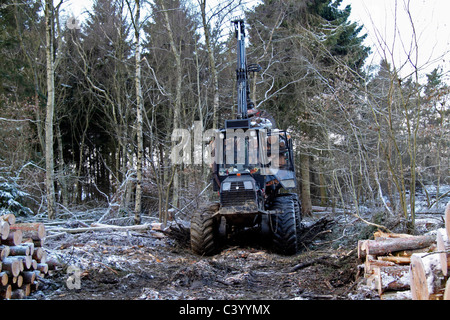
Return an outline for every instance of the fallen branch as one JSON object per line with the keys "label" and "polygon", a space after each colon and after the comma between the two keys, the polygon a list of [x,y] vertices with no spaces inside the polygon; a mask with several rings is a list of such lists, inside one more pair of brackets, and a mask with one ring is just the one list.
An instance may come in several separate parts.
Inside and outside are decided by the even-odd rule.
{"label": "fallen branch", "polygon": [[71,233],[71,234],[87,232],[92,231],[118,231],[141,230],[148,230],[152,228],[151,224],[136,225],[128,226],[102,225],[100,226],[95,226],[79,228],[56,228],[48,229],[48,231],[61,232]]}
{"label": "fallen branch", "polygon": [[310,266],[316,264],[320,264],[329,265],[336,268],[340,268],[340,265],[337,264],[330,261],[329,262],[330,257],[328,256],[323,256],[319,257],[310,261],[305,262],[295,265],[291,270],[290,268],[290,272],[294,272],[299,270]]}

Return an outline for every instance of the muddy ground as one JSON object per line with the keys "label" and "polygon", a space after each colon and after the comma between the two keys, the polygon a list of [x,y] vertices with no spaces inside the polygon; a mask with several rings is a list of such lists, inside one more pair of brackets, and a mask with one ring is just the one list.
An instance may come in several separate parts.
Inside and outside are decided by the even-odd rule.
{"label": "muddy ground", "polygon": [[[42,280],[38,291],[33,294],[33,298],[47,300],[102,300],[132,300],[147,299],[194,300],[215,299],[219,300],[242,299],[258,300],[287,299],[331,299],[335,300],[360,299],[378,299],[374,293],[357,291],[361,279],[358,273],[358,260],[356,256],[356,244],[360,231],[353,217],[339,217],[332,220],[328,216],[328,224],[317,230],[315,234],[302,244],[300,252],[293,256],[284,256],[273,253],[271,246],[249,229],[230,240],[217,255],[202,258],[190,252],[188,232],[180,232],[178,225],[163,232],[150,230],[142,232],[132,231],[102,231],[73,234],[65,233],[47,238],[45,244],[48,256],[58,258],[62,265],[59,270],[53,271]],[[313,217],[308,225],[312,225],[324,217]],[[74,223],[67,222],[72,228]]]}

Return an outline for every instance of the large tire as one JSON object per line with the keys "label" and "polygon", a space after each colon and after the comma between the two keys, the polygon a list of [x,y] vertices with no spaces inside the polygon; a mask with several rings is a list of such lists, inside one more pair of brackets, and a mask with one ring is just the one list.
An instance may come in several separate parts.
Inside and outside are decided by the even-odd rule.
{"label": "large tire", "polygon": [[218,225],[219,227],[218,219],[213,215],[218,209],[218,204],[214,204],[212,205],[204,206],[195,211],[191,219],[190,234],[191,249],[196,254],[204,256],[213,255],[217,249],[218,241]]}
{"label": "large tire", "polygon": [[301,203],[299,199],[297,194],[292,194],[292,198],[294,206],[294,210],[295,214],[296,223],[297,239],[298,237],[299,239],[302,228],[301,219],[302,221],[301,207]]}
{"label": "large tire", "polygon": [[272,215],[272,220],[273,242],[277,252],[284,255],[291,255],[296,254],[298,249],[297,244],[297,226],[294,202],[291,196],[284,196],[278,197],[274,200],[273,210],[279,211],[279,213]]}

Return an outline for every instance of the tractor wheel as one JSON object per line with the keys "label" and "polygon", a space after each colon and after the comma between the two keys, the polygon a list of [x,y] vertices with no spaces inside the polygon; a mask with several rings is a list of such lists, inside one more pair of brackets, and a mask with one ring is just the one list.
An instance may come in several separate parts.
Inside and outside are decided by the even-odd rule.
{"label": "tractor wheel", "polygon": [[292,199],[294,204],[294,208],[295,214],[296,223],[297,239],[300,235],[300,233],[302,229],[302,225],[301,222],[302,218],[301,211],[301,203],[299,199],[298,198],[297,194],[292,194]]}
{"label": "tractor wheel", "polygon": [[195,254],[208,256],[214,254],[217,248],[218,242],[218,231],[219,223],[218,219],[213,214],[218,211],[219,205],[217,204],[210,205],[201,207],[195,211],[191,219],[190,234],[191,249]]}
{"label": "tractor wheel", "polygon": [[283,196],[275,199],[273,209],[279,211],[279,213],[272,215],[272,223],[273,239],[276,250],[281,254],[290,255],[297,253],[297,227],[295,210],[293,198],[287,196]]}

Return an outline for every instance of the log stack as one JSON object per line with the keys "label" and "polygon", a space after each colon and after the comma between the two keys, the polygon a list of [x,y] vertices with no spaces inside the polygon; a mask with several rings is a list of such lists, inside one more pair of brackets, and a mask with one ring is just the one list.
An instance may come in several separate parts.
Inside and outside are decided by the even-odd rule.
{"label": "log stack", "polygon": [[447,205],[445,213],[445,228],[438,229],[436,235],[436,250],[431,254],[414,254],[411,259],[410,269],[411,287],[411,292],[413,300],[450,300],[450,281],[448,280],[450,271],[449,267],[450,263],[450,201]]}
{"label": "log stack", "polygon": [[377,290],[381,298],[386,292],[410,290],[410,283],[409,268],[411,260],[411,256],[416,253],[433,251],[435,246],[435,237],[430,235],[420,236],[413,236],[405,234],[395,234],[378,231],[374,234],[374,240],[363,240],[358,242],[358,256],[364,263],[364,276],[367,280],[367,284],[373,289]]}
{"label": "log stack", "polygon": [[364,275],[368,285],[378,292],[381,298],[388,296],[390,292],[404,291],[409,290],[412,300],[450,300],[450,283],[448,279],[450,275],[450,203],[448,203],[445,214],[445,228],[438,229],[436,233],[419,236],[415,236],[404,234],[395,234],[378,231],[374,234],[374,240],[362,240],[358,242],[358,256],[363,262]]}
{"label": "log stack", "polygon": [[40,223],[17,223],[14,214],[0,215],[0,299],[22,299],[38,289],[38,277],[44,277],[48,272],[48,266],[46,262],[47,255],[43,248],[43,244],[46,233],[44,224]]}

